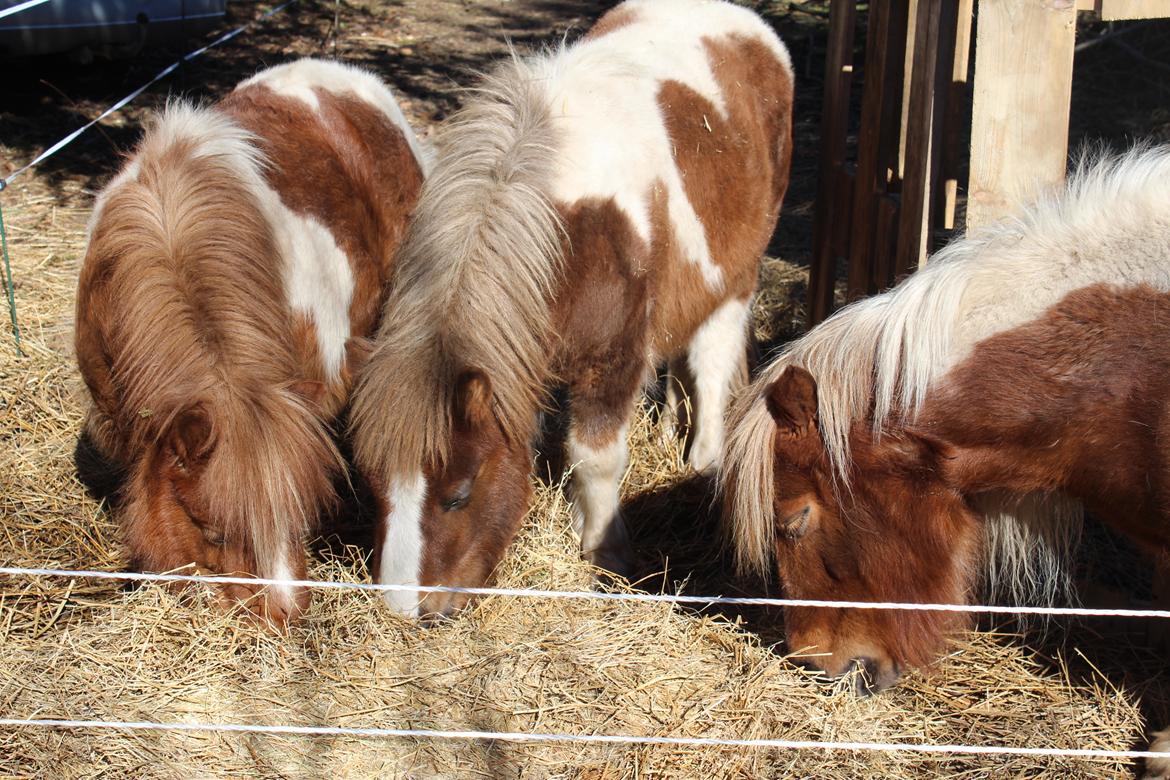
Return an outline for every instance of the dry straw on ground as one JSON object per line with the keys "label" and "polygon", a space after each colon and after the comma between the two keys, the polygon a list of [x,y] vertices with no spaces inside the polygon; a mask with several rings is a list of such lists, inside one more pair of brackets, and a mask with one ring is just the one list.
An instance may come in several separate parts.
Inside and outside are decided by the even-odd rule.
{"label": "dry straw on ground", "polygon": [[[1143,691],[1033,655],[1016,636],[975,633],[961,637],[930,676],[915,674],[894,691],[864,701],[816,681],[784,657],[774,615],[745,613],[746,620],[658,605],[491,598],[452,623],[428,629],[395,616],[368,594],[319,591],[303,624],[279,637],[214,609],[201,597],[182,599],[152,586],[130,592],[108,583],[0,577],[0,715],[8,717],[254,723],[1028,746],[1113,749],[1140,746],[1144,726],[1139,707]],[[1035,758],[657,747],[495,744],[483,742],[0,728],[0,773],[13,777],[428,777],[881,778],[964,777],[1095,778],[1126,776],[1125,762]],[[86,493],[75,477],[72,458],[79,422],[80,385],[69,347],[75,282],[90,201],[79,183],[33,174],[3,194],[27,356],[17,359],[5,338],[0,353],[0,564],[119,569],[123,564],[112,519]],[[703,506],[706,486],[685,474],[677,448],[662,444],[649,414],[630,434],[634,460],[623,486],[649,568],[671,567],[659,581],[689,580],[692,589],[737,588],[723,567]],[[543,486],[497,581],[505,587],[589,588],[591,575],[575,553],[564,499],[558,488]],[[797,318],[790,287],[802,274],[783,260],[767,262],[759,325]],[[310,574],[319,579],[364,580],[367,576],[350,549],[316,562]],[[698,511],[673,512],[677,501],[691,501]]]}
{"label": "dry straw on ground", "polygon": [[[751,626],[667,606],[492,598],[449,625],[427,629],[399,618],[362,593],[319,592],[305,622],[286,636],[271,636],[196,599],[188,603],[152,586],[128,593],[108,583],[0,579],[0,710],[5,716],[124,720],[196,721],[732,737],[926,742],[1115,748],[1137,741],[1142,727],[1134,695],[1105,684],[1070,684],[1060,672],[1032,660],[1013,638],[979,634],[963,638],[931,677],[916,676],[888,695],[863,701],[818,683],[754,637]],[[970,771],[978,776],[1114,777],[1118,764],[1034,758],[985,758],[655,747],[641,748],[178,733],[61,731],[11,727],[0,732],[0,769],[15,775],[43,777],[329,776],[724,777],[918,777]],[[28,357],[0,350],[3,563],[118,568],[121,562],[114,526],[75,479],[71,457],[79,421],[78,383],[68,346],[74,284],[88,200],[79,192],[50,194],[34,177],[5,199]],[[498,581],[506,587],[588,588],[591,576],[575,553],[563,496],[555,487],[543,487]],[[625,484],[628,495],[647,495],[685,478],[677,450],[660,443],[648,415],[632,434],[634,462]],[[316,563],[313,577],[362,580],[366,573],[342,558]]]}

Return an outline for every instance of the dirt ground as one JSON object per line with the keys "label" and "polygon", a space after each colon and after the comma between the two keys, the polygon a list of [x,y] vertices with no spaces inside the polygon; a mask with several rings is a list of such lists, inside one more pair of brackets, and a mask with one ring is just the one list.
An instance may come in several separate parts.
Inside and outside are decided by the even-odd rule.
{"label": "dirt ground", "polygon": [[[725,611],[492,598],[449,625],[425,631],[359,594],[321,593],[302,626],[282,637],[258,633],[249,624],[150,587],[129,592],[104,583],[0,578],[0,716],[399,727],[1141,749],[1147,724],[1170,724],[1170,686],[1163,657],[1147,641],[1144,627],[1115,624],[1052,625],[1048,631],[981,630],[956,639],[947,658],[887,694],[862,701],[822,683],[785,658],[780,617],[765,610]],[[82,391],[70,351],[74,293],[91,199],[137,140],[144,118],[170,94],[211,101],[263,66],[306,55],[336,57],[368,67],[392,85],[415,127],[424,135],[459,105],[459,91],[512,44],[524,50],[580,34],[610,4],[588,0],[304,0],[190,64],[2,192],[26,356],[0,341],[0,565],[120,570],[124,565],[113,521],[78,483],[73,463]],[[1133,776],[1127,762],[838,752],[519,744],[0,728],[0,777],[305,777],[350,776],[540,777],[1097,778]],[[663,445],[648,413],[631,434],[633,464],[622,487],[641,560],[642,589],[735,595],[771,593],[769,583],[737,581],[719,544],[709,482],[685,471],[676,447]],[[796,142],[792,187],[763,271],[754,319],[761,342],[775,345],[801,332],[812,218],[827,2],[768,0],[756,4],[789,45],[797,71]],[[149,51],[132,60],[78,65],[63,57],[1,64],[0,176],[9,172],[171,63],[178,52]],[[1170,141],[1170,27],[1155,23],[1087,47],[1078,55],[1073,118],[1073,141],[1123,146],[1136,137]],[[498,575],[504,587],[588,588],[589,573],[575,554],[564,501],[556,485],[542,485],[520,537]],[[363,580],[363,527],[346,513],[314,547],[316,579]],[[246,23],[271,4],[233,1],[223,29]],[[1092,536],[1100,561],[1125,557],[1110,536]],[[1089,24],[1084,41],[1117,31]],[[1144,579],[1110,575],[1140,590]]]}

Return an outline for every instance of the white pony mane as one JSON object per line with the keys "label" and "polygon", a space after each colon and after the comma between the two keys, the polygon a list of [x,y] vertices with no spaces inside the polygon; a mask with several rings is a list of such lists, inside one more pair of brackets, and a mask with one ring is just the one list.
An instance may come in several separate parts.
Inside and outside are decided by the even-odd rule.
{"label": "white pony mane", "polygon": [[453,388],[461,371],[481,370],[491,381],[496,414],[506,433],[515,439],[527,438],[548,377],[551,328],[549,302],[561,269],[561,220],[544,189],[554,162],[555,139],[541,80],[535,77],[542,58],[521,59],[513,53],[471,91],[465,108],[449,120],[437,142],[438,156],[424,184],[408,234],[400,250],[374,353],[362,375],[354,400],[352,419],[358,462],[385,478],[413,471],[426,461],[444,462],[448,453]]}
{"label": "white pony mane", "polygon": [[1141,147],[1122,155],[1082,154],[1066,187],[1046,193],[1014,215],[956,240],[934,255],[926,266],[893,289],[844,308],[783,351],[739,397],[731,412],[720,477],[729,517],[729,530],[741,567],[764,572],[774,548],[773,497],[774,424],[764,401],[769,387],[789,365],[801,366],[810,372],[818,382],[818,425],[838,482],[848,488],[849,432],[855,422],[867,419],[878,434],[888,424],[915,419],[934,381],[950,371],[978,341],[1037,317],[1070,292],[1093,283],[1147,283],[1159,289],[1170,289],[1170,147]]}

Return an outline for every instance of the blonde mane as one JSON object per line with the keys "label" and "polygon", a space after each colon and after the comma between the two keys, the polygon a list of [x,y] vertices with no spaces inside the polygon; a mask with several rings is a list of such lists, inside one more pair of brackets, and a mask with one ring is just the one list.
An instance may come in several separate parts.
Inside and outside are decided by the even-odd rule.
{"label": "blonde mane", "polygon": [[[1065,189],[1050,192],[1010,217],[955,241],[934,255],[927,266],[888,292],[851,304],[786,348],[738,398],[731,411],[720,476],[729,522],[729,531],[740,567],[763,572],[771,559],[774,542],[773,503],[773,422],[765,404],[766,390],[789,365],[803,366],[818,380],[818,426],[839,484],[848,489],[849,433],[854,423],[868,419],[875,433],[892,423],[913,419],[921,409],[932,383],[962,359],[976,342],[1034,318],[1071,291],[1096,282],[1152,285],[1170,291],[1170,148],[1140,148],[1120,156],[1082,155]],[[1012,578],[1028,578],[1035,573],[1015,561],[1001,568]],[[1017,539],[998,552],[1017,559],[1024,542]]]}
{"label": "blonde mane", "polygon": [[450,120],[436,144],[438,155],[422,190],[408,234],[399,253],[375,349],[358,383],[351,420],[358,463],[388,481],[392,475],[415,472],[425,463],[442,463],[448,458],[453,390],[461,372],[479,370],[490,379],[497,418],[512,441],[528,439],[549,377],[549,354],[554,333],[548,305],[560,275],[562,226],[546,190],[554,163],[556,142],[542,80],[535,77],[542,60],[511,57],[480,81],[462,110]]}

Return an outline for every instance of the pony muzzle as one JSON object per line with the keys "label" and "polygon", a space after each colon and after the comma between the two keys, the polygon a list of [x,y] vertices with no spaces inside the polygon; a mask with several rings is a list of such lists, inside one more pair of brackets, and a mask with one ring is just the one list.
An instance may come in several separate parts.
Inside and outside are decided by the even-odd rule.
{"label": "pony muzzle", "polygon": [[897,664],[883,664],[872,658],[864,656],[851,658],[848,674],[852,676],[853,690],[858,697],[865,698],[876,694],[894,685],[900,680],[901,672]]}
{"label": "pony muzzle", "polygon": [[[466,594],[440,592],[417,594],[406,590],[386,593],[386,601],[390,607],[405,617],[418,619],[423,626],[428,627],[439,625],[452,619],[470,603],[471,597]],[[399,597],[392,600],[391,595]]]}
{"label": "pony muzzle", "polygon": [[902,667],[898,662],[878,653],[871,653],[857,648],[856,652],[844,654],[810,654],[807,658],[796,657],[792,659],[797,665],[820,673],[822,681],[838,683],[847,681],[846,688],[859,697],[867,697],[881,692],[897,684],[902,675]]}

